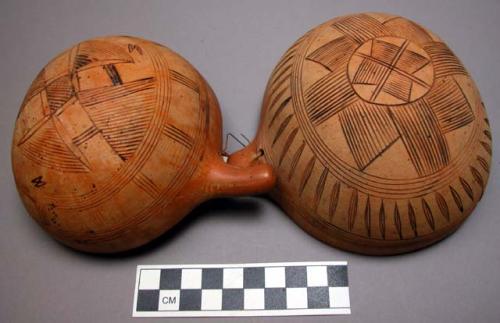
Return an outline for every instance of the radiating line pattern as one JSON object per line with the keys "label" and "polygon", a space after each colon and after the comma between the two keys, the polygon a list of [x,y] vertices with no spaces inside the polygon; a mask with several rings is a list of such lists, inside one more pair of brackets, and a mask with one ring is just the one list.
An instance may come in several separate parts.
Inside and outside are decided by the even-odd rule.
{"label": "radiating line pattern", "polygon": [[[397,140],[401,139],[418,174],[424,176],[432,174],[444,168],[450,161],[450,154],[445,134],[465,126],[474,121],[474,115],[468,101],[459,85],[452,77],[456,74],[463,74],[465,70],[448,68],[460,63],[447,48],[434,41],[424,42],[421,47],[406,40],[392,39],[393,33],[375,18],[363,15],[355,15],[333,23],[332,27],[344,35],[328,42],[308,55],[307,59],[320,64],[330,71],[307,88],[304,93],[305,106],[310,122],[316,127],[337,116],[354,159],[359,170],[363,170],[379,157]],[[364,98],[359,97],[353,88],[353,84],[371,87],[372,94],[369,102]],[[395,105],[375,103],[378,95],[383,92],[404,103]],[[417,73],[424,68],[435,68],[435,59],[442,70],[434,73],[434,81],[424,78]],[[361,60],[350,80],[346,57],[353,57],[354,52]],[[415,99],[413,93],[418,85],[420,99]],[[343,56],[332,51],[339,48],[344,50]],[[428,58],[424,55],[430,49]],[[488,150],[488,143],[482,145]],[[367,47],[362,50],[355,49]]]}
{"label": "radiating line pattern", "polygon": [[[466,71],[451,51],[433,35],[418,25],[397,17],[383,19],[381,14],[353,16],[320,26],[314,36],[299,48],[295,45],[285,54],[272,75],[266,91],[264,117],[266,129],[264,146],[271,162],[276,166],[283,186],[294,185],[292,190],[278,197],[292,200],[295,210],[291,210],[292,215],[304,217],[299,223],[312,217],[311,224],[325,236],[337,230],[350,239],[350,234],[376,240],[401,240],[408,241],[428,235],[436,235],[466,216],[483,194],[490,166],[489,156],[492,151],[489,127],[479,128],[474,122],[482,122],[483,114],[477,112],[478,105],[465,79]],[[457,144],[447,141],[468,132],[475,138],[481,138],[473,157],[457,156]],[[401,153],[401,169],[392,170],[390,163],[383,163],[396,152]],[[356,86],[367,86],[368,97],[360,96]],[[431,185],[418,191],[424,182],[436,183],[436,191]],[[380,192],[389,187],[396,192],[394,196]],[[356,69],[349,70],[349,63],[356,60]],[[408,178],[408,192],[398,193],[401,186],[403,192]],[[455,164],[467,161],[466,165],[460,168]],[[414,196],[410,190],[412,185],[416,187]],[[333,137],[328,137],[330,133],[335,126]],[[408,166],[413,168],[402,174]]]}

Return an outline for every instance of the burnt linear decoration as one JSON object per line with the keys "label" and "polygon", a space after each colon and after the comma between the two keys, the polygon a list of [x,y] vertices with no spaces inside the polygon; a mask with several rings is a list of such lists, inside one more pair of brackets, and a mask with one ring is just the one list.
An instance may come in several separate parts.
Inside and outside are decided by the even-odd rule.
{"label": "burnt linear decoration", "polygon": [[421,200],[422,208],[424,212],[425,218],[428,224],[433,231],[435,230],[435,223],[433,214],[431,209],[429,205],[425,199],[423,197]]}
{"label": "burnt linear decoration", "polygon": [[199,94],[200,90],[198,84],[194,81],[190,79],[186,76],[174,70],[170,70],[171,79],[187,87],[195,92]]}
{"label": "burnt linear decoration", "polygon": [[193,138],[189,135],[174,125],[172,124],[168,124],[163,127],[163,134],[188,149],[191,150],[193,146]]}
{"label": "burnt linear decoration", "polygon": [[485,187],[485,183],[483,178],[481,174],[475,167],[471,166],[469,168],[473,177],[480,187],[481,191],[480,196],[482,196],[484,192]]}
{"label": "burnt linear decoration", "polygon": [[416,220],[415,211],[410,201],[408,203],[408,215],[410,226],[416,238],[417,236],[418,238],[418,233]]}
{"label": "burnt linear decoration", "polygon": [[450,191],[452,195],[454,201],[456,205],[457,206],[461,213],[463,213],[464,209],[464,207],[461,196],[459,194],[452,186],[449,186]]}
{"label": "burnt linear decoration", "polygon": [[336,181],[332,188],[331,195],[330,194],[329,213],[329,217],[330,221],[332,221],[336,213],[340,195],[341,183],[338,181]]}
{"label": "burnt linear decoration", "polygon": [[[307,59],[320,64],[331,72],[320,78],[305,91],[306,109],[311,122],[317,126],[338,115],[346,139],[359,169],[363,170],[375,160],[398,139],[402,140],[418,174],[422,176],[432,174],[449,164],[449,152],[444,134],[465,126],[475,120],[471,107],[459,85],[453,78],[454,75],[463,75],[465,70],[445,67],[454,65],[458,60],[439,42],[429,41],[424,44],[414,44],[408,41],[399,41],[392,32],[376,19],[365,15],[355,15],[335,23],[331,26],[344,34],[320,47],[307,56]],[[361,99],[351,85],[372,86],[372,96]],[[434,73],[434,81],[418,74],[423,68],[435,69],[434,59],[438,59],[438,71]],[[348,62],[346,58],[357,54],[361,61],[351,77],[348,70],[352,60]],[[378,103],[377,96],[382,92],[392,96],[396,105]],[[332,51],[338,48],[344,49],[342,58],[336,59]],[[418,85],[420,94],[413,94]],[[370,31],[359,28],[370,26]],[[423,124],[423,128],[414,125]],[[422,134],[432,134],[427,137]]]}
{"label": "burnt linear decoration", "polygon": [[401,218],[400,213],[397,202],[395,205],[393,217],[395,227],[397,231],[398,235],[400,239],[403,239],[402,228]]}
{"label": "burnt linear decoration", "polygon": [[94,125],[90,125],[86,130],[82,132],[77,136],[72,139],[73,144],[77,146],[78,146],[89,140],[94,136],[100,132],[100,130]]}
{"label": "burnt linear decoration", "polygon": [[365,207],[364,215],[365,225],[366,232],[368,237],[371,237],[371,211],[370,196],[368,196],[367,199]]}
{"label": "burnt linear decoration", "polygon": [[328,174],[329,173],[327,168],[324,168],[319,178],[316,188],[314,198],[314,209],[318,209],[324,190]]}
{"label": "burnt linear decoration", "polygon": [[278,166],[281,166],[282,163],[286,154],[287,154],[290,149],[291,145],[295,138],[298,132],[298,128],[295,128],[288,136],[286,140],[281,153],[279,157]]}
{"label": "burnt linear decoration", "polygon": [[154,199],[158,198],[160,194],[161,190],[150,178],[141,172],[139,172],[132,180],[137,186],[149,195]]}
{"label": "burnt linear decoration", "polygon": [[150,77],[108,87],[99,88],[80,91],[78,95],[80,102],[94,123],[96,128],[102,133],[103,137],[113,149],[123,160],[127,160],[131,158],[141,143],[147,130],[155,108],[155,79]]}
{"label": "burnt linear decoration", "polygon": [[301,177],[300,185],[299,186],[299,194],[300,196],[303,192],[312,174],[313,168],[314,170],[314,165],[316,161],[316,158],[313,156],[308,162]]}
{"label": "burnt linear decoration", "polygon": [[[303,40],[307,38],[307,33],[294,43],[281,58],[280,62],[275,68],[272,73],[267,86],[267,92],[272,94],[266,99],[269,112],[273,114],[267,127],[271,128],[277,120],[281,119],[283,114],[288,108],[292,106],[289,88],[290,79],[292,74],[292,68],[297,51]],[[279,157],[279,166],[281,166],[283,161],[288,153],[290,152],[290,148],[297,137],[298,128],[293,128],[286,138],[285,144]],[[281,137],[292,120],[294,114],[288,114],[285,118],[281,120],[280,124],[275,133],[272,144],[274,146],[277,141]],[[291,168],[287,179],[290,180],[297,165],[305,145],[304,141],[299,148],[294,153],[291,160]]]}
{"label": "burnt linear decoration", "polygon": [[269,127],[272,127],[273,124],[277,118],[278,118],[288,105],[291,99],[291,97],[289,97],[285,99],[276,110],[269,124]]}
{"label": "burnt linear decoration", "polygon": [[385,211],[384,202],[382,199],[379,211],[379,228],[382,239],[384,239],[385,241],[386,235],[386,218]]}
{"label": "burnt linear decoration", "polygon": [[[125,160],[131,157],[141,141],[154,109],[154,89],[155,79],[151,77],[124,83],[115,64],[120,63],[133,63],[132,59],[122,48],[99,41],[92,41],[78,46],[71,68],[64,74],[54,77],[50,81],[39,80],[31,91],[43,92],[46,96],[49,108],[47,113],[26,136],[21,139],[18,145],[23,145],[23,150],[30,159],[50,168],[68,172],[85,172],[90,169],[85,160],[78,152],[78,147],[96,135],[100,133],[121,158]],[[71,142],[74,147],[64,141],[58,131],[64,131],[60,126],[56,131],[51,120],[61,114],[64,109],[71,105],[81,106],[89,117],[92,124],[85,130],[73,137]],[[71,78],[79,72],[94,68],[103,68],[109,78],[110,84],[101,87],[81,90],[75,86]],[[36,151],[43,149],[44,156],[43,160]],[[143,98],[137,99],[137,93],[145,94]],[[46,73],[40,73],[39,79],[45,78]],[[134,121],[127,116],[134,115]],[[43,143],[38,142],[41,138]]]}
{"label": "burnt linear decoration", "polygon": [[445,198],[438,192],[436,192],[435,195],[435,199],[438,206],[440,210],[442,216],[449,222],[450,220],[450,212]]}
{"label": "burnt linear decoration", "polygon": [[305,147],[305,142],[302,142],[301,146],[296,150],[292,158],[291,165],[288,175],[288,180],[290,181],[292,177],[295,173],[295,169],[299,161],[303,151]]}
{"label": "burnt linear decoration", "polygon": [[[367,248],[376,253],[378,247],[385,252],[399,240],[403,250],[415,248],[410,240],[427,236],[434,237],[461,220],[457,213],[466,214],[483,193],[490,167],[491,142],[491,133],[488,127],[479,130],[478,122],[484,119],[484,110],[478,109],[474,86],[464,68],[448,47],[424,28],[403,18],[381,14],[361,14],[333,20],[314,29],[299,46],[295,45],[284,55],[271,75],[263,105],[263,124],[256,141],[264,147],[270,163],[278,169],[278,176],[287,193],[276,198],[293,217],[301,216],[317,227],[312,234],[329,243],[354,250]],[[479,149],[471,156],[457,155],[457,147],[451,140],[463,136],[465,145],[474,147],[473,141],[478,137]],[[402,169],[392,171],[388,155],[401,154]],[[318,226],[317,217],[325,221],[325,227]],[[336,234],[340,234],[345,241],[339,243]],[[300,207],[290,209],[287,203]],[[333,147],[340,136],[340,145]]]}
{"label": "burnt linear decoration", "polygon": [[274,146],[285,130],[290,123],[291,119],[292,119],[292,115],[289,115],[283,120],[278,129],[272,142],[272,146]]}
{"label": "burnt linear decoration", "polygon": [[349,206],[347,213],[348,217],[348,231],[352,231],[353,228],[356,220],[358,208],[358,191],[355,189],[353,189],[351,195]]}

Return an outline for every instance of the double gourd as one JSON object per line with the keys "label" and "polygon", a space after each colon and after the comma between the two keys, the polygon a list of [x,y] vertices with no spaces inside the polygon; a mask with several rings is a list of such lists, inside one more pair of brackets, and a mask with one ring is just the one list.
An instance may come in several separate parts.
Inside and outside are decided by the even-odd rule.
{"label": "double gourd", "polygon": [[220,114],[215,97],[202,77],[184,60],[164,47],[136,38],[121,37],[98,39],[82,43],[54,59],[35,80],[25,99],[17,122],[13,145],[13,166],[18,189],[31,215],[56,238],[78,249],[97,252],[109,252],[128,249],[149,241],[175,224],[198,203],[214,196],[268,192],[299,225],[314,236],[336,247],[360,253],[383,255],[412,251],[436,242],[454,231],[470,214],[486,189],[491,159],[491,134],[483,105],[474,83],[461,63],[443,41],[426,29],[404,18],[383,14],[366,13],[336,18],[309,31],[287,50],[271,75],[264,98],[259,129],[255,140],[247,147],[231,156],[226,165],[220,157],[221,137]]}

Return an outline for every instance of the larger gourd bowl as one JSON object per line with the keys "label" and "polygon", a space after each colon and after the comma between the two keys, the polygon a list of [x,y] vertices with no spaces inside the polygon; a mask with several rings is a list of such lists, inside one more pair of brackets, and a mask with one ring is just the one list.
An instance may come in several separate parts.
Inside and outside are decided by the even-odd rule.
{"label": "larger gourd bowl", "polygon": [[309,31],[287,50],[270,76],[263,102],[259,131],[251,145],[232,155],[229,162],[235,165],[271,164],[279,180],[271,195],[294,221],[312,235],[335,247],[364,254],[387,255],[411,251],[430,245],[455,231],[470,214],[482,196],[487,184],[491,159],[491,134],[486,113],[476,86],[461,62],[440,38],[425,28],[407,19],[389,14],[361,13],[333,19]]}

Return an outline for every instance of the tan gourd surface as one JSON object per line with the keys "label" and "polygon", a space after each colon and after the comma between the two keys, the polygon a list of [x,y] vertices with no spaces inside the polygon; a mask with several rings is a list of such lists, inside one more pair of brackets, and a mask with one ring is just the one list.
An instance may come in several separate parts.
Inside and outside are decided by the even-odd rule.
{"label": "tan gourd surface", "polygon": [[37,76],[27,93],[17,119],[12,147],[12,162],[17,188],[29,213],[42,227],[58,240],[76,249],[93,252],[115,252],[137,247],[157,237],[182,219],[194,206],[212,197],[264,192],[273,186],[275,178],[269,165],[260,165],[246,169],[225,164],[221,157],[221,116],[215,95],[199,73],[185,60],[166,47],[138,38],[120,36],[94,39],[80,43],[56,57]]}
{"label": "tan gourd surface", "polygon": [[336,247],[360,253],[380,255],[401,253],[419,249],[439,240],[451,233],[466,219],[483,195],[488,179],[491,160],[491,134],[486,113],[476,86],[459,60],[442,40],[420,25],[401,17],[386,14],[364,13],[333,19],[309,31],[287,50],[271,75],[264,98],[260,125],[257,137],[251,145],[230,157],[230,163],[244,165],[257,161],[271,164],[277,173],[278,183],[271,195],[299,225],[316,237]]}

